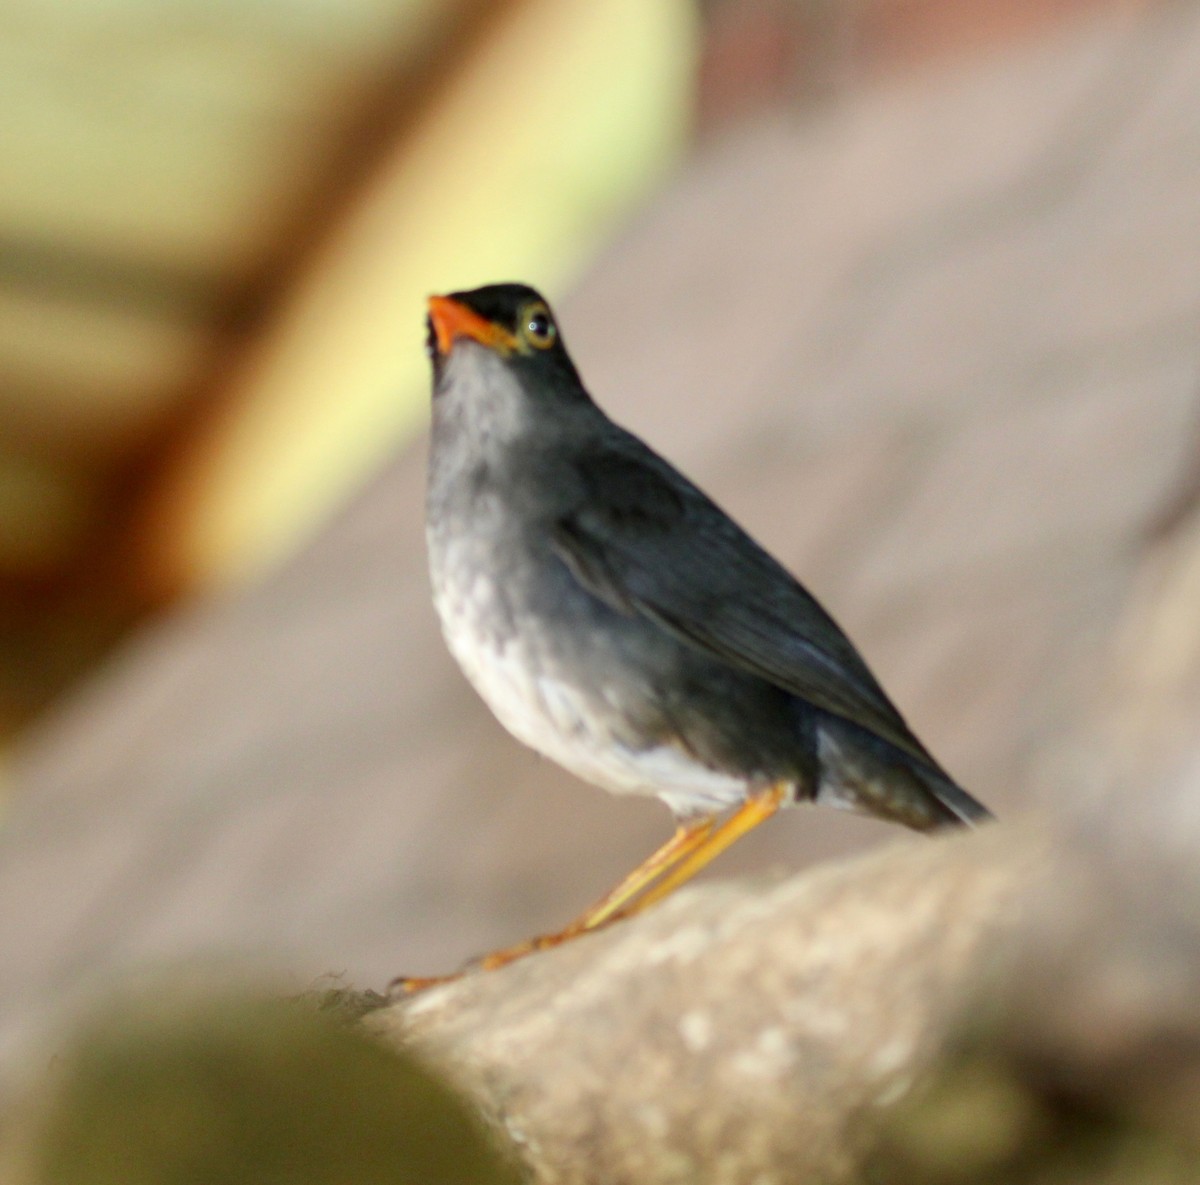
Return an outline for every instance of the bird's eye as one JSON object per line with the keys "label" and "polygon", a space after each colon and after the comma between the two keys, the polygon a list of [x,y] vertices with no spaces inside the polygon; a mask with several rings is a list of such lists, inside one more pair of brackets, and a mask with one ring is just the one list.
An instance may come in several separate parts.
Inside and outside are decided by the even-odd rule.
{"label": "bird's eye", "polygon": [[555,323],[547,307],[542,302],[535,302],[525,307],[522,311],[519,324],[521,335],[529,344],[539,349],[548,349],[554,344],[557,334]]}

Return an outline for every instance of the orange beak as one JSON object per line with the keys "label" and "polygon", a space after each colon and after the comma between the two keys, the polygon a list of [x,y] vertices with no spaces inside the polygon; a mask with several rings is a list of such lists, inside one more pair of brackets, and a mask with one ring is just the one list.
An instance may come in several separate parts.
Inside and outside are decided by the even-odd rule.
{"label": "orange beak", "polygon": [[447,355],[457,338],[464,337],[474,340],[505,355],[511,354],[518,346],[515,336],[494,323],[487,320],[465,305],[450,297],[434,295],[428,299],[428,312],[435,334],[439,355]]}

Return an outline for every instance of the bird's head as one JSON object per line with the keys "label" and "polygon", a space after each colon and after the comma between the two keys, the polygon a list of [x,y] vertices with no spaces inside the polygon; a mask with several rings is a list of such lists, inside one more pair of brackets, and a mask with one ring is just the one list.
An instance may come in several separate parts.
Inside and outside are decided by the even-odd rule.
{"label": "bird's head", "polygon": [[435,397],[443,388],[456,355],[477,354],[481,349],[498,359],[527,392],[538,397],[565,398],[583,392],[578,375],[565,347],[555,318],[543,296],[525,284],[501,283],[429,298],[426,348],[433,364]]}

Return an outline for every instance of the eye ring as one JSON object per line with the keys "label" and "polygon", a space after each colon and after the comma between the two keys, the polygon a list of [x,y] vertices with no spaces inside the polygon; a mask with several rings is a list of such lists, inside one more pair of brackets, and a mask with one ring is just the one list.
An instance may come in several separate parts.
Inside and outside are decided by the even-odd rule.
{"label": "eye ring", "polygon": [[518,325],[518,330],[521,337],[528,344],[538,349],[545,350],[553,346],[557,337],[557,328],[548,308],[543,302],[532,302],[521,309]]}

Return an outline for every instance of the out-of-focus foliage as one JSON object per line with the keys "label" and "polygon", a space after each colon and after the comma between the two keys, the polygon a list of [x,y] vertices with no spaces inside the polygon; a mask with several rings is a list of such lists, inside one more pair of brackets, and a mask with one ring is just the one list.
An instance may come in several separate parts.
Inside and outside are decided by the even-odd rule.
{"label": "out-of-focus foliage", "polygon": [[1027,1057],[1010,1057],[994,1049],[957,1057],[891,1116],[868,1173],[872,1185],[1188,1185],[1200,1179],[1200,1094],[1193,1081],[1180,1097],[1177,1090],[1171,1107],[1152,1090],[1131,1089],[1124,1098],[1085,1079],[1063,1077],[1062,1068]]}
{"label": "out-of-focus foliage", "polygon": [[6,1185],[445,1185],[509,1185],[519,1178],[467,1105],[424,1069],[368,1038],[362,1030],[304,1001],[289,1002],[229,994],[186,1000],[171,992],[100,1012],[69,1042],[39,1090],[7,1122],[0,1179]]}

